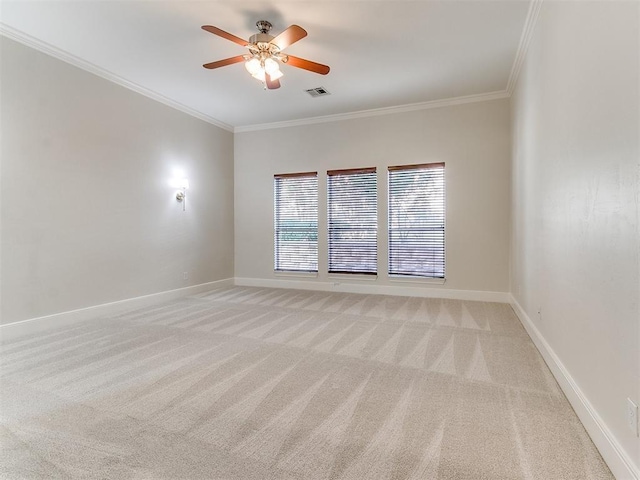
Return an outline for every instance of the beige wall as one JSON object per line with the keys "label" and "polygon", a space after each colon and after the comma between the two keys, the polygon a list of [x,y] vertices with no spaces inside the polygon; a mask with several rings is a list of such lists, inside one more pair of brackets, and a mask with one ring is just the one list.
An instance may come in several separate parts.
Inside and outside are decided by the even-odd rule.
{"label": "beige wall", "polygon": [[[508,99],[319,124],[239,133],[235,134],[235,253],[236,277],[255,279],[279,279],[273,269],[273,175],[277,173],[319,171],[319,273],[317,278],[304,278],[299,281],[334,282],[327,275],[326,208],[326,171],[330,169],[377,166],[378,170],[379,222],[378,285],[395,284],[387,278],[386,248],[387,244],[386,211],[386,167],[390,165],[436,162],[446,162],[447,213],[446,238],[446,284],[438,285],[417,282],[411,286],[447,289],[499,292],[508,292],[509,204],[509,108]],[[353,278],[340,278],[341,283],[359,282]],[[361,280],[366,285],[372,285],[371,281]]]}
{"label": "beige wall", "polygon": [[[640,441],[626,425],[626,398],[640,404],[640,181],[639,4],[635,2],[546,2],[543,6],[512,102],[501,100],[312,125],[232,134],[0,36],[0,135],[0,323],[8,323],[231,277],[269,281],[283,278],[273,273],[273,174],[317,170],[320,174],[319,275],[297,279],[310,283],[335,282],[326,274],[326,169],[377,166],[379,171],[379,275],[375,282],[341,277],[339,282],[366,285],[399,285],[386,277],[386,166],[430,162],[447,162],[447,283],[405,283],[413,288],[511,292],[626,455],[640,470]],[[190,179],[187,210],[183,213],[168,182],[180,170]]]}
{"label": "beige wall", "polygon": [[[194,118],[82,70],[0,36],[1,82],[1,264],[2,324],[233,277],[233,134]],[[186,213],[175,200],[174,190],[167,184],[177,170],[182,170],[191,182]],[[185,270],[190,278],[182,280]]]}
{"label": "beige wall", "polygon": [[635,2],[544,2],[512,103],[513,113],[513,170],[512,292],[582,393],[636,467],[640,469],[640,441],[626,425],[626,398],[640,402],[640,294],[639,159],[640,107],[639,84],[639,4]]}

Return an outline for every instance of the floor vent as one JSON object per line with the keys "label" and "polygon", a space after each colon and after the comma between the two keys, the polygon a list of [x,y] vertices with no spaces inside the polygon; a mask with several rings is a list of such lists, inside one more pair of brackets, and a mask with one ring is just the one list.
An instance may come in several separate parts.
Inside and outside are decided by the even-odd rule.
{"label": "floor vent", "polygon": [[324,87],[315,87],[317,88],[307,89],[306,92],[312,97],[316,97],[330,95],[330,91],[329,93]]}

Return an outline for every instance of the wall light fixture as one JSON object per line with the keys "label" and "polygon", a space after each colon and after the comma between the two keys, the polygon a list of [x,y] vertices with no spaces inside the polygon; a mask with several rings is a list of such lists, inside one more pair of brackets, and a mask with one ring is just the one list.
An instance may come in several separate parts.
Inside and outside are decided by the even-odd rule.
{"label": "wall light fixture", "polygon": [[171,183],[172,187],[182,189],[176,193],[176,199],[178,202],[182,202],[183,206],[183,211],[187,210],[186,209],[186,189],[189,188],[189,183],[188,179],[184,178],[177,179],[173,179]]}

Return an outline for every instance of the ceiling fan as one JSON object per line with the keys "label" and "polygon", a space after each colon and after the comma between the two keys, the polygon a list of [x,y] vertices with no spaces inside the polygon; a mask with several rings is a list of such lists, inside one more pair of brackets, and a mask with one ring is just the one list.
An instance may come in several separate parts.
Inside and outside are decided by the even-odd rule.
{"label": "ceiling fan", "polygon": [[280,63],[286,64],[320,74],[325,75],[330,72],[330,67],[298,57],[281,53],[285,48],[307,36],[307,32],[298,25],[292,25],[275,37],[269,34],[273,24],[265,20],[259,20],[256,25],[260,33],[252,35],[248,41],[213,26],[205,25],[200,28],[204,30],[248,48],[249,53],[209,63],[203,65],[204,68],[213,69],[241,62],[245,62],[246,69],[253,77],[264,83],[265,87],[269,89],[276,89],[280,87],[279,79],[284,75],[280,70]]}

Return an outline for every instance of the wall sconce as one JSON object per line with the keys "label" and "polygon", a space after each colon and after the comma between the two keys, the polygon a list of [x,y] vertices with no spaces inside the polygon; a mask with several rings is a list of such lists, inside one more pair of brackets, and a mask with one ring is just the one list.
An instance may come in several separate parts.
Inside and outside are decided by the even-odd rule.
{"label": "wall sconce", "polygon": [[186,189],[189,188],[189,184],[188,179],[184,178],[180,179],[174,179],[171,184],[173,188],[180,188],[181,190],[176,193],[176,199],[178,202],[182,202],[183,206],[183,211],[187,210],[186,209]]}

